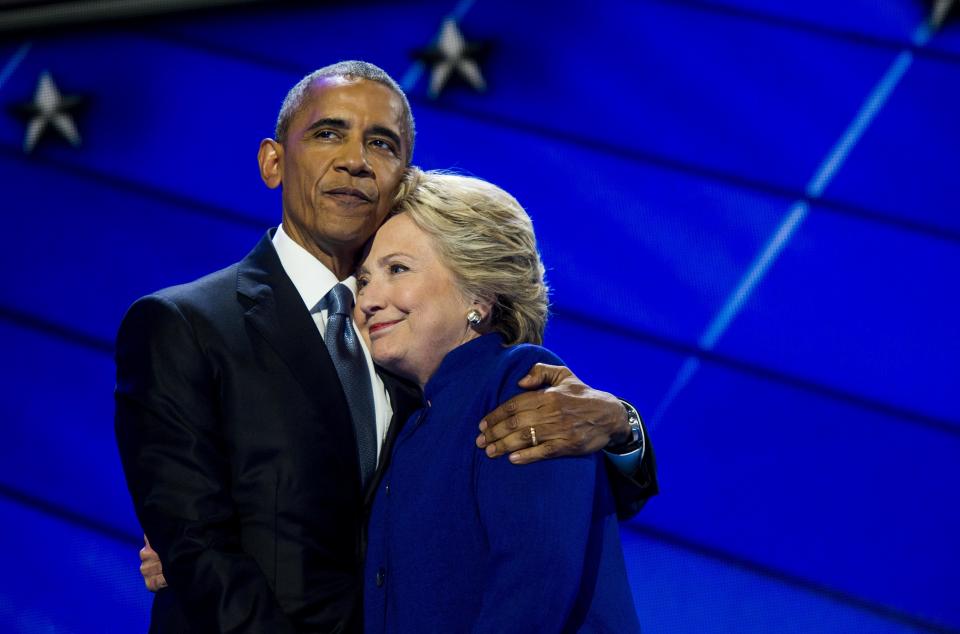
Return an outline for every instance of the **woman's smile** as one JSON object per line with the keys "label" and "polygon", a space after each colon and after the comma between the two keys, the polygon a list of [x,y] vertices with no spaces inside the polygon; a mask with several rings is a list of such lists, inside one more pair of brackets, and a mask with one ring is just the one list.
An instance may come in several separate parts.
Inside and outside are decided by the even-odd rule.
{"label": "woman's smile", "polygon": [[396,320],[385,321],[370,325],[369,328],[369,333],[371,340],[375,339],[379,335],[385,334],[395,325],[401,322],[401,318]]}

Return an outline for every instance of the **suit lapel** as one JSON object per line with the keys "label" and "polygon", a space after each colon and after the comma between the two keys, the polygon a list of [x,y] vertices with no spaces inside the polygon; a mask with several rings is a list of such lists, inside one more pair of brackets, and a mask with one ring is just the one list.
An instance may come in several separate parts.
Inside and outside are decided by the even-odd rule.
{"label": "suit lapel", "polygon": [[283,360],[307,396],[316,406],[318,412],[329,414],[329,401],[332,393],[340,404],[339,411],[344,413],[346,424],[351,426],[349,437],[353,440],[353,456],[357,454],[349,410],[336,370],[314,321],[293,284],[284,271],[271,241],[270,231],[239,265],[237,290],[239,302],[246,308],[245,319]]}
{"label": "suit lapel", "polygon": [[[329,407],[329,396],[334,385],[345,424],[350,425],[349,436],[352,440],[351,454],[357,462],[358,486],[360,478],[358,453],[347,401],[331,358],[314,322],[292,282],[284,271],[272,243],[272,231],[266,234],[246,258],[240,262],[238,273],[238,299],[246,310],[245,319],[284,361],[308,398],[314,402],[319,412],[326,412]],[[422,405],[422,394],[417,386],[385,370],[377,368],[388,392],[394,413],[380,456],[378,467],[365,492],[365,502],[369,504],[382,474],[388,466],[394,440],[410,414]],[[328,396],[327,402],[321,401],[321,393]]]}

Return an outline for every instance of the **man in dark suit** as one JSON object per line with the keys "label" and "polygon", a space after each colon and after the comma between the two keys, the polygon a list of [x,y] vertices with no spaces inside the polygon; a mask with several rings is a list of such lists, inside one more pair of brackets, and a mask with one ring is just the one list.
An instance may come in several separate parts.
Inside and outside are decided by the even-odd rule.
{"label": "man in dark suit", "polygon": [[[151,630],[175,632],[343,632],[360,630],[365,508],[396,431],[421,398],[417,389],[382,371],[376,372],[348,317],[356,282],[351,277],[359,251],[387,215],[412,154],[414,130],[408,102],[399,87],[376,66],[345,61],[310,74],[290,91],[278,119],[276,139],[263,140],[259,154],[261,176],[269,188],[282,187],[282,225],[268,233],[243,261],[191,283],[161,291],[137,301],[123,319],[117,341],[116,433],[126,476],[140,523],[162,561],[169,588],[155,595]],[[642,440],[623,407],[611,395],[589,389],[569,374],[542,368],[558,385],[552,398],[533,404],[529,399],[509,408],[510,419],[493,427],[501,430],[523,417],[526,434],[530,408],[537,407],[551,423],[539,436],[555,456],[605,445],[612,438]],[[623,508],[634,509],[657,490],[651,452],[616,485]],[[523,433],[500,432],[491,453],[528,446]],[[352,376],[343,368],[356,361]],[[341,357],[349,347],[354,359]]]}

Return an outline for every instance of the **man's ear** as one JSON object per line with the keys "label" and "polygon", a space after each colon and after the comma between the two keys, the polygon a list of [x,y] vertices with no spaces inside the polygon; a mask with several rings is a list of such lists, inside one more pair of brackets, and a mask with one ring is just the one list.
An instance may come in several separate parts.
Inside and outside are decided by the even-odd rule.
{"label": "man's ear", "polygon": [[261,141],[258,153],[258,158],[260,173],[262,179],[269,189],[276,189],[282,183],[282,168],[283,148],[282,144],[270,138],[266,138]]}

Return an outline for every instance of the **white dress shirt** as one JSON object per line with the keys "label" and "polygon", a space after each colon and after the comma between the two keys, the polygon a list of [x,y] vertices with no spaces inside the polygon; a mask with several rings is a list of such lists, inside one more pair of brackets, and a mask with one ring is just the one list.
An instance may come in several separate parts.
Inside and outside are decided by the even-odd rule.
{"label": "white dress shirt", "polygon": [[[299,293],[319,330],[321,337],[325,335],[328,311],[319,309],[318,305],[330,290],[338,283],[344,284],[356,298],[357,286],[356,279],[352,276],[341,281],[324,265],[305,249],[290,238],[284,231],[281,224],[273,237],[272,242],[285,272],[291,280]],[[369,372],[373,394],[377,435],[377,457],[379,462],[380,454],[393,414],[393,410],[385,386],[375,370],[372,359],[364,340],[357,328],[355,321],[351,320],[356,334],[360,342]]]}

